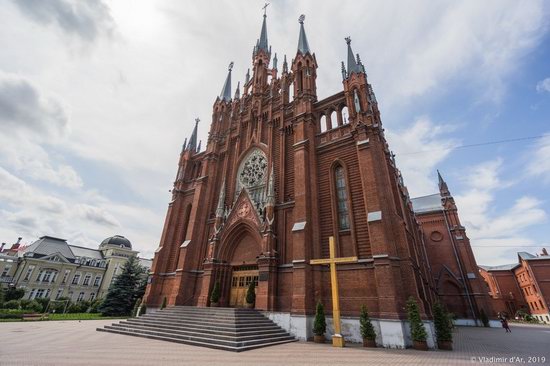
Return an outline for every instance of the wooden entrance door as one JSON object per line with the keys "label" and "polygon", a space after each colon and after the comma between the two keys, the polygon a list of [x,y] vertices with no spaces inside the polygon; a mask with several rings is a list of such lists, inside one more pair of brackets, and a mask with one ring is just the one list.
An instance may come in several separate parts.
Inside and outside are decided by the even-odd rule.
{"label": "wooden entrance door", "polygon": [[258,284],[258,280],[259,272],[256,266],[248,266],[244,267],[236,267],[233,271],[231,284],[230,303],[229,305],[232,307],[244,307],[246,303],[246,294],[248,287],[252,281],[254,281],[257,289]]}

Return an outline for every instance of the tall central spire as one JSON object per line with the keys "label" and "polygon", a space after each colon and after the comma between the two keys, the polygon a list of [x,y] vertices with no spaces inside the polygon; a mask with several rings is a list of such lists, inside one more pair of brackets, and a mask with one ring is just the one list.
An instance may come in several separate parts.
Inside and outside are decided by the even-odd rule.
{"label": "tall central spire", "polygon": [[267,29],[266,20],[267,16],[266,13],[266,9],[269,4],[270,3],[266,3],[263,8],[264,9],[263,20],[260,37],[257,43],[254,51],[254,55],[256,55],[260,50],[264,50],[266,54],[270,53],[268,42]]}
{"label": "tall central spire", "polygon": [[298,52],[302,53],[304,55],[307,53],[311,53],[310,50],[305,31],[304,26],[305,15],[302,15],[299,17],[300,29],[298,47]]}

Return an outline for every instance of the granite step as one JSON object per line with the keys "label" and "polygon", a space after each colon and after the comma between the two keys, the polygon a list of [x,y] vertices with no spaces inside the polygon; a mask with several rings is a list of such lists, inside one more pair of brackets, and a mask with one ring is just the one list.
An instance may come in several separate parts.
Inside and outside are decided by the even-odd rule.
{"label": "granite step", "polygon": [[[220,329],[215,327],[203,326],[198,326],[196,327],[185,327],[183,329],[198,332],[225,335],[231,335],[235,336],[238,334],[242,336],[255,335],[255,334],[259,335],[272,332],[286,332],[279,327],[275,326],[252,328],[249,330],[239,330],[238,333],[236,329]],[[163,324],[147,322],[132,321],[134,319],[130,319],[131,321],[123,321],[117,324],[122,324],[130,326],[152,328],[157,329],[178,330],[183,328],[180,326],[169,324]]]}
{"label": "granite step", "polygon": [[212,308],[181,307],[177,306],[164,309],[136,318],[131,318],[96,330],[124,335],[128,335],[226,350],[236,352],[295,341],[297,340],[259,312],[252,309]]}
{"label": "granite step", "polygon": [[97,331],[107,332],[125,335],[141,337],[152,339],[172,342],[210,348],[236,352],[240,352],[264,347],[278,345],[298,341],[294,338],[286,340],[272,341],[265,342],[261,344],[242,346],[228,346],[193,340],[188,340],[175,338],[167,336],[161,336],[140,334],[136,333],[117,330],[110,330],[103,328],[97,328]]}

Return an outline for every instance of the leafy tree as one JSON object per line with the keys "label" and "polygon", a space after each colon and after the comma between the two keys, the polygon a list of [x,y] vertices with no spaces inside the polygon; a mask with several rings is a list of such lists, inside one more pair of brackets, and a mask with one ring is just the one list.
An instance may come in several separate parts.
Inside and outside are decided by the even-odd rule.
{"label": "leafy tree", "polygon": [[407,307],[408,319],[410,324],[411,336],[414,341],[426,341],[427,334],[420,316],[419,309],[418,305],[415,299],[411,296],[407,302]]}
{"label": "leafy tree", "polygon": [[116,276],[114,282],[109,288],[108,292],[99,309],[102,314],[108,316],[126,316],[131,314],[135,302],[144,295],[146,282],[143,277],[145,270],[138,262],[138,260],[132,255],[126,262],[122,268],[122,272]]}
{"label": "leafy tree", "polygon": [[452,341],[452,335],[450,319],[448,314],[444,307],[440,302],[436,302],[433,306],[434,323],[437,339],[439,341]]}
{"label": "leafy tree", "polygon": [[43,312],[46,310],[46,309],[50,301],[50,299],[48,298],[35,298],[34,300],[40,304],[42,308],[38,311]]}
{"label": "leafy tree", "polygon": [[360,331],[363,339],[374,340],[376,339],[376,334],[368,313],[367,309],[365,305],[364,304],[361,308],[360,319]]}
{"label": "leafy tree", "polygon": [[96,299],[90,304],[89,313],[99,313],[99,307],[100,307],[102,303],[102,299]]}
{"label": "leafy tree", "polygon": [[18,309],[20,308],[20,304],[19,300],[8,300],[10,301],[6,301],[3,305],[3,308],[8,309]]}
{"label": "leafy tree", "polygon": [[253,281],[251,281],[248,287],[246,295],[246,302],[249,304],[254,304],[256,298],[255,289],[255,282]]}
{"label": "leafy tree", "polygon": [[10,286],[5,293],[5,297],[4,301],[17,300],[22,299],[25,294],[25,290],[22,288],[15,288],[14,286]]}
{"label": "leafy tree", "polygon": [[21,305],[21,307],[25,310],[31,311],[32,312],[42,312],[42,305],[38,302],[34,300],[33,300]]}
{"label": "leafy tree", "polygon": [[213,288],[211,293],[210,298],[211,303],[218,303],[221,295],[220,285],[220,281],[216,281]]}
{"label": "leafy tree", "polygon": [[326,331],[326,320],[324,312],[324,308],[323,304],[319,301],[317,304],[313,330],[314,334],[318,336],[324,335]]}
{"label": "leafy tree", "polygon": [[5,292],[3,288],[1,286],[0,289],[0,308],[1,308],[5,300]]}

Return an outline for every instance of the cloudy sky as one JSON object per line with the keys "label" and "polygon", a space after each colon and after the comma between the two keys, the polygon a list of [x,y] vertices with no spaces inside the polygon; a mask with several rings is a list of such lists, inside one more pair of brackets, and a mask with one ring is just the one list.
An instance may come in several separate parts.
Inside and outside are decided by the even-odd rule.
{"label": "cloudy sky", "polygon": [[[158,244],[183,139],[191,134],[194,117],[201,116],[200,137],[205,141],[213,102],[221,89],[230,60],[235,62],[233,81],[243,80],[251,61],[252,48],[259,36],[263,1],[91,0],[0,0],[0,231],[0,241],[11,243],[20,235],[26,244],[43,235],[60,236],[75,244],[94,247],[104,238],[118,233],[129,238],[144,257],[151,257]],[[344,37],[351,36],[354,51],[360,54],[378,98],[387,134],[412,197],[436,192],[436,169],[440,169],[454,194],[479,264],[516,262],[516,251],[539,252],[542,246],[550,246],[549,232],[550,212],[550,3],[541,1],[341,1],[274,1],[268,8],[268,37],[274,53],[292,58],[296,52],[299,14],[306,14],[305,30],[319,65],[317,85],[320,100],[341,90],[340,62],[346,58]],[[467,147],[476,144],[520,138],[524,140]]]}

